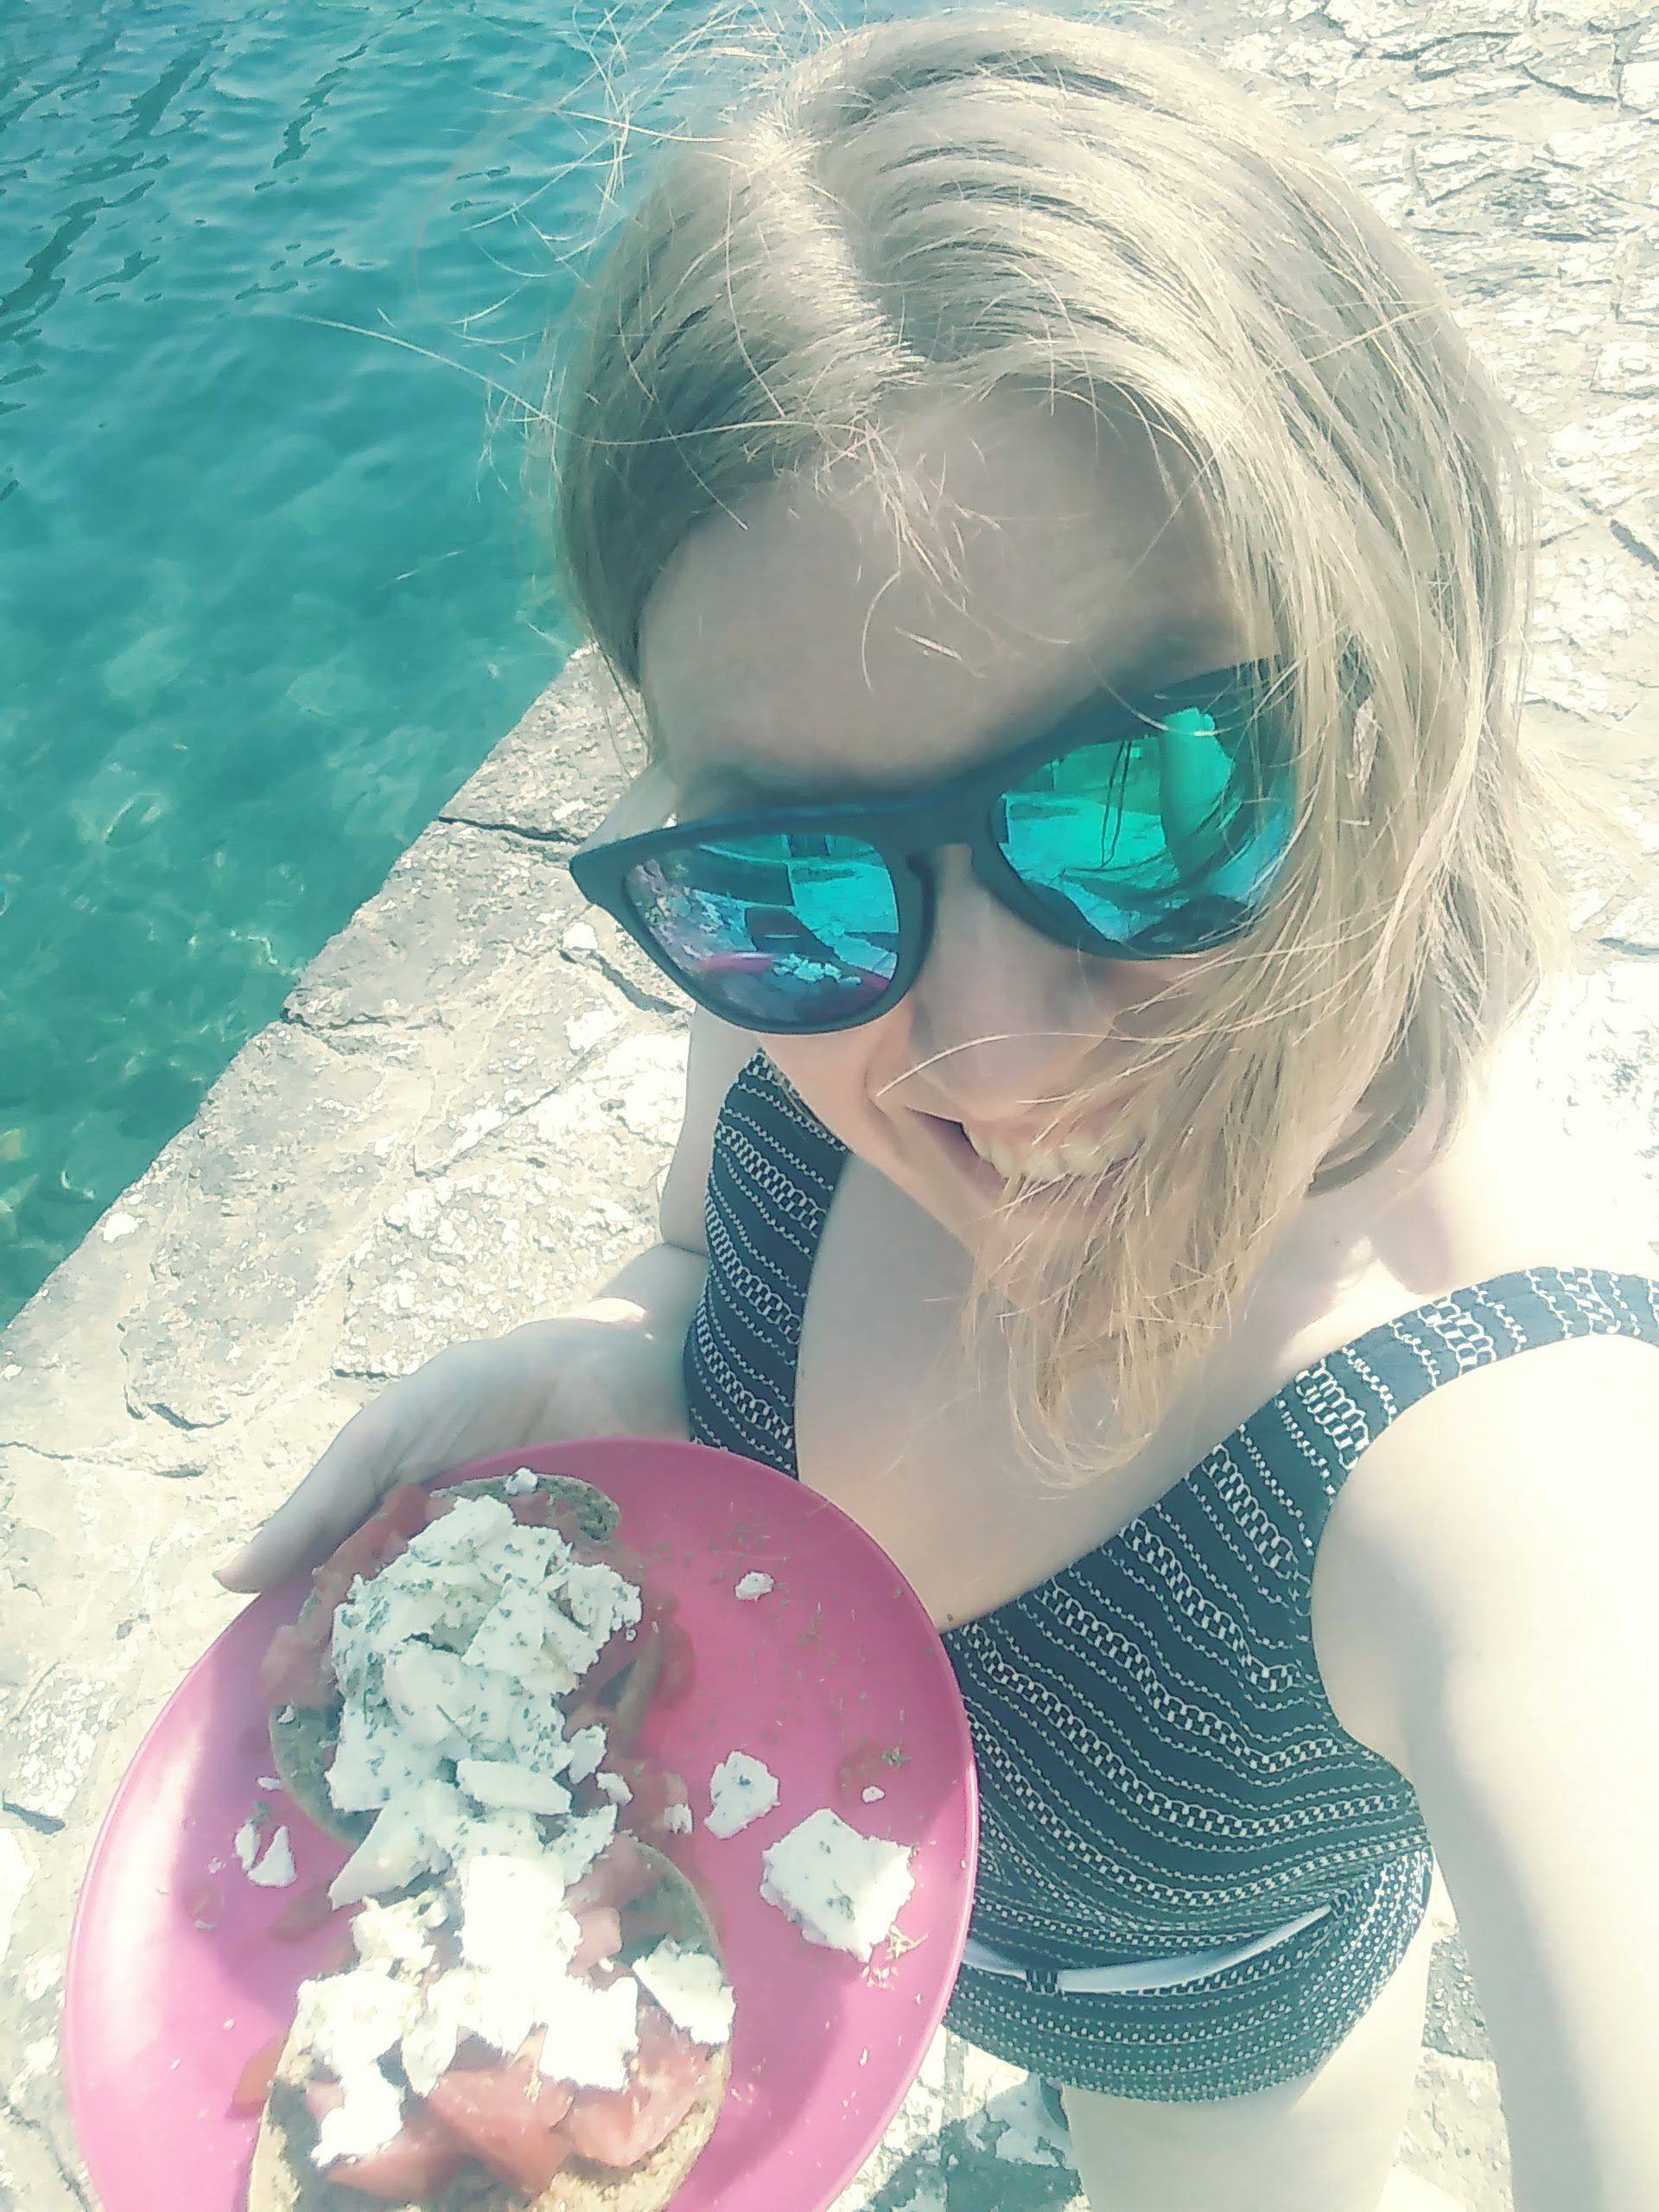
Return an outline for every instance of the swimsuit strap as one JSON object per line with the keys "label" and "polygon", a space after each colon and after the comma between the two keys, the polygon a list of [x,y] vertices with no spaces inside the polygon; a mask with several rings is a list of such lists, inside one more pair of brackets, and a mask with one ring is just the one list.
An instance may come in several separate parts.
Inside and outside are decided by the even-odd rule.
{"label": "swimsuit strap", "polygon": [[708,1183],[703,1220],[711,1266],[683,1352],[685,1395],[693,1439],[743,1453],[792,1477],[798,1476],[794,1413],[797,1356],[813,1262],[847,1154],[762,1053],[756,1053],[731,1086],[720,1117]]}

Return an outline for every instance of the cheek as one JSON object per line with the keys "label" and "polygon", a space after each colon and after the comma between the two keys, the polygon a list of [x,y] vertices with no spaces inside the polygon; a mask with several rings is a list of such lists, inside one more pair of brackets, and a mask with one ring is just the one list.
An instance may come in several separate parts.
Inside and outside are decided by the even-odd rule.
{"label": "cheek", "polygon": [[767,1037],[761,1040],[768,1057],[808,1107],[830,1131],[855,1150],[866,1153],[871,1149],[872,1117],[880,1111],[879,1093],[899,1065],[893,1057],[894,1030],[903,1026],[903,1006],[887,1016],[852,1030],[808,1038]]}

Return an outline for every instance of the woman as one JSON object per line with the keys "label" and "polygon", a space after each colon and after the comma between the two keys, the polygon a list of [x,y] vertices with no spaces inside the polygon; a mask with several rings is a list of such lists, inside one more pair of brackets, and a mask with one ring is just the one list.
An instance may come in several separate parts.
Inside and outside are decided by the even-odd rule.
{"label": "woman", "polygon": [[1551,839],[1574,793],[1520,736],[1526,493],[1502,407],[1425,271],[1331,168],[1225,80],[1163,43],[1047,15],[993,9],[832,40],[701,142],[674,148],[594,271],[563,389],[557,486],[569,601],[641,709],[652,761],[575,869],[695,1001],[686,1113],[653,1247],[582,1313],[447,1352],[359,1415],[224,1580],[261,1587],[334,1542],[387,1484],[529,1440],[615,1431],[696,1436],[769,1459],[836,1499],[903,1567],[943,1630],[973,1721],[984,1805],[981,1885],[952,2024],[1060,2085],[1083,2182],[1096,2212],[1362,2212],[1423,2198],[1392,2166],[1421,2033],[1431,1851],[1457,1903],[1499,2062],[1521,2210],[1659,2202],[1659,2129],[1647,2082],[1659,2036],[1659,1921],[1645,1867],[1659,1811],[1656,1651],[1642,1570],[1654,1530],[1659,1289],[1627,1185],[1594,1184],[1527,1111],[1514,1022],[1565,949]]}

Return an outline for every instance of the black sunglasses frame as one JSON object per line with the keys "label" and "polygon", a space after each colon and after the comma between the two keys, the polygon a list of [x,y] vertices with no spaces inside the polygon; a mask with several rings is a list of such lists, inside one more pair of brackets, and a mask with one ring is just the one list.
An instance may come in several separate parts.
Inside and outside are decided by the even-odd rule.
{"label": "black sunglasses frame", "polygon": [[[1122,960],[1170,957],[1165,950],[1140,951],[1100,936],[1078,916],[1044,903],[1006,860],[988,825],[995,802],[1037,767],[1087,747],[1158,737],[1157,721],[1230,689],[1264,696],[1279,664],[1267,658],[1207,672],[1103,711],[1096,698],[1020,746],[924,790],[856,801],[788,804],[708,817],[578,849],[567,863],[583,897],[613,916],[660,969],[696,1003],[739,1027],[766,1034],[827,1034],[863,1025],[889,1010],[915,984],[931,943],[937,903],[931,872],[918,864],[928,852],[950,845],[966,847],[975,876],[1007,909],[1047,939],[1100,957]],[[898,954],[893,975],[877,999],[843,1015],[824,1020],[773,1021],[744,1012],[697,982],[664,953],[637,912],[626,886],[629,871],[644,862],[714,839],[791,831],[858,838],[879,853],[893,884],[898,919]],[[1249,909],[1238,926],[1193,950],[1234,940],[1254,925],[1262,909]]]}

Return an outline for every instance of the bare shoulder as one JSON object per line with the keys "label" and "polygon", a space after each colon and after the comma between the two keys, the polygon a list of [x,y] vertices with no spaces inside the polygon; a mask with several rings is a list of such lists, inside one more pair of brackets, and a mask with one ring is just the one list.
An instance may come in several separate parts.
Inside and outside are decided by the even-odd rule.
{"label": "bare shoulder", "polygon": [[[1484,1637],[1513,1641],[1516,1611],[1572,1612],[1602,1550],[1659,1542],[1659,1344],[1638,1335],[1600,1332],[1529,1347],[1465,1374],[1421,1400],[1370,1444],[1345,1481],[1321,1541],[1313,1585],[1314,1649],[1333,1709],[1349,1732],[1401,1764],[1402,1676],[1420,1659]],[[1504,1132],[1479,1211],[1471,1212],[1446,1288],[1531,1266],[1585,1267],[1659,1279],[1659,1257],[1640,1231],[1645,1196],[1633,1171],[1576,1158],[1552,1140],[1517,1128]]]}
{"label": "bare shoulder", "polygon": [[1570,1641],[1575,1613],[1599,1578],[1636,1551],[1650,1557],[1659,1545],[1659,1345],[1631,1338],[1597,1335],[1535,1347],[1462,1376],[1404,1414],[1363,1452],[1335,1503],[1319,1552],[1313,1591],[1313,1638],[1327,1696],[1344,1729],[1406,1770],[1404,1710],[1414,1673],[1461,1646],[1512,1642],[1517,1614],[1525,1614],[1543,1633]]}

